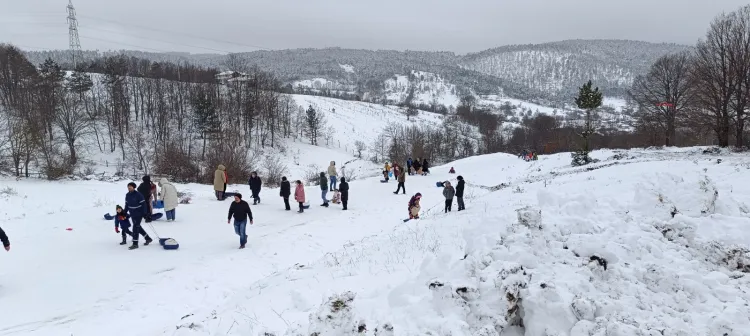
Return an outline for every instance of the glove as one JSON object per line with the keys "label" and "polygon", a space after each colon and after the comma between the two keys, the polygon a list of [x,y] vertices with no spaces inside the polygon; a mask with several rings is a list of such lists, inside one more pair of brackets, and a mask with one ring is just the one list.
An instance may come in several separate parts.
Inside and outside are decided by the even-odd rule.
{"label": "glove", "polygon": [[118,227],[115,227],[115,231],[116,233],[120,233],[120,231]]}

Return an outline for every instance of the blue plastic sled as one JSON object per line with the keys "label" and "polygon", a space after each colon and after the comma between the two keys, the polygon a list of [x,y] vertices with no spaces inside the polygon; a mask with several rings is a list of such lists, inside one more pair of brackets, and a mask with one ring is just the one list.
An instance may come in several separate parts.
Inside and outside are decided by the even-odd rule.
{"label": "blue plastic sled", "polygon": [[156,209],[162,209],[164,208],[164,204],[163,200],[154,200],[156,201],[152,201],[153,208]]}
{"label": "blue plastic sled", "polygon": [[159,244],[166,250],[177,250],[179,247],[179,243],[178,243],[172,238],[160,238],[159,240]]}
{"label": "blue plastic sled", "polygon": [[393,172],[391,171],[389,171],[388,175],[389,177],[393,177]]}
{"label": "blue plastic sled", "polygon": [[381,183],[386,183],[389,181],[384,180],[380,180]]}
{"label": "blue plastic sled", "polygon": [[436,182],[436,187],[444,187],[444,183],[442,182]]}
{"label": "blue plastic sled", "polygon": [[108,213],[107,212],[104,216],[104,219],[107,220],[112,220],[116,217],[113,216]]}
{"label": "blue plastic sled", "polygon": [[151,215],[151,220],[157,220],[163,217],[163,213],[155,213]]}

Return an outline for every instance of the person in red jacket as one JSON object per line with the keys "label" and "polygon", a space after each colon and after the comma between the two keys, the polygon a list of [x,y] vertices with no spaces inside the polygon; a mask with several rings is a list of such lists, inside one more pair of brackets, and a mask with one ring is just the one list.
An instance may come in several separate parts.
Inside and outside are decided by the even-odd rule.
{"label": "person in red jacket", "polygon": [[294,192],[295,199],[299,204],[299,213],[303,213],[304,211],[305,194],[304,187],[301,181],[297,179],[296,183],[295,194]]}
{"label": "person in red jacket", "polygon": [[0,241],[2,242],[3,246],[6,251],[10,251],[10,243],[8,238],[6,234],[2,228],[0,228]]}

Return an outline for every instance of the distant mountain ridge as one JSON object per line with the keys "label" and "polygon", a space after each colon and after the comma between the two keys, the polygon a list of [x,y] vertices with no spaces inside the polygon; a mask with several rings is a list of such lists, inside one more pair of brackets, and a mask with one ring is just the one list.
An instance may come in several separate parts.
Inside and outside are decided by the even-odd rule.
{"label": "distant mountain ridge", "polygon": [[[118,53],[158,61],[185,62],[227,70],[243,70],[230,68],[255,66],[273,73],[289,85],[302,81],[322,78],[341,86],[352,87],[356,93],[385,101],[393,97],[386,82],[397,76],[408,75],[414,71],[434,74],[456,87],[451,89],[453,95],[476,94],[497,94],[549,105],[570,101],[580,85],[591,78],[608,96],[623,96],[635,77],[645,72],[659,56],[692,48],[684,45],[622,40],[568,40],[550,43],[504,46],[466,55],[458,55],[452,52],[373,50],[336,48],[314,49],[310,48],[251,52],[237,54],[244,60],[241,64],[229,61],[226,54],[155,53],[127,50],[103,53],[92,51],[84,51],[84,58],[93,58]],[[62,63],[68,61],[67,51],[28,51],[27,56],[36,64],[50,57]]]}

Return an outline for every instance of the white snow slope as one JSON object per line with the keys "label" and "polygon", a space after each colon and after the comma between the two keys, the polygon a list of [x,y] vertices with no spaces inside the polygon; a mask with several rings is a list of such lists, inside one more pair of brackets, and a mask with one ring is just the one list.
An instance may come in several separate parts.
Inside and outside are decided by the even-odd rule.
{"label": "white snow slope", "polygon": [[[124,199],[125,183],[79,182],[3,181],[0,219],[13,244],[10,252],[0,254],[0,335],[453,335],[599,336],[662,335],[750,335],[749,280],[750,194],[747,190],[750,156],[727,153],[704,155],[701,148],[664,150],[600,151],[593,154],[602,161],[589,167],[571,168],[569,154],[543,156],[531,163],[503,154],[474,157],[433,169],[432,177],[410,176],[406,182],[408,195],[392,195],[396,184],[364,179],[351,182],[350,211],[319,207],[319,188],[306,188],[312,208],[303,214],[284,211],[277,190],[262,190],[263,203],[253,207],[255,223],[248,228],[249,248],[237,251],[238,239],[225,217],[229,203],[213,200],[210,186],[178,184],[178,190],[194,192],[193,204],[178,206],[176,223],[153,222],[160,236],[176,238],[182,246],[176,251],[164,251],[157,245],[130,251],[120,245],[112,223],[100,217]],[[446,173],[451,165],[466,178],[466,211],[443,214],[443,195],[434,182],[457,177]],[[422,192],[422,219],[404,223],[408,198],[414,192]]]}

